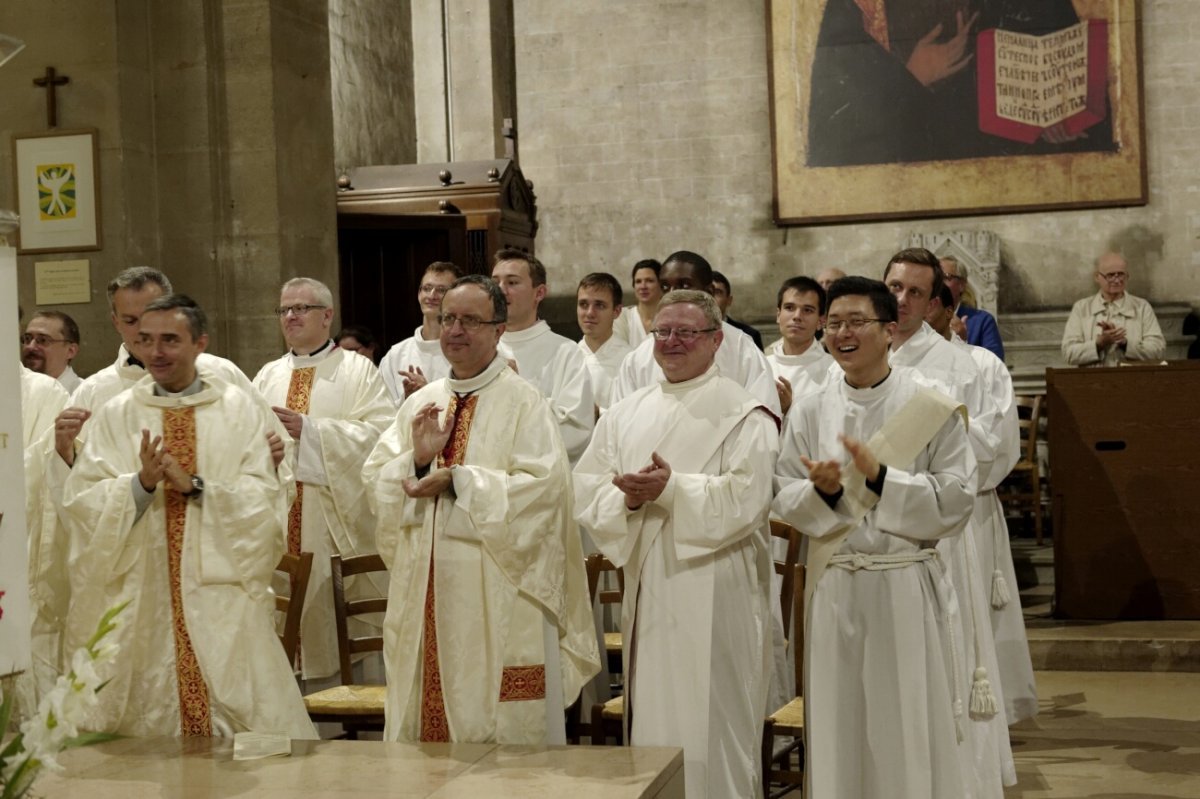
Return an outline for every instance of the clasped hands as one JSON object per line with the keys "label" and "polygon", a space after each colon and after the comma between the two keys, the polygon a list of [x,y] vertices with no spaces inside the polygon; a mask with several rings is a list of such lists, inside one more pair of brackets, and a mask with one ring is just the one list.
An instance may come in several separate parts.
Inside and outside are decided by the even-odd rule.
{"label": "clasped hands", "polygon": [[671,467],[656,451],[651,456],[651,463],[635,473],[620,474],[613,477],[612,482],[625,496],[625,505],[630,510],[635,510],[641,507],[644,503],[658,499],[665,488],[671,476]]}
{"label": "clasped hands", "polygon": [[[415,414],[411,423],[414,466],[419,470],[431,464],[448,443],[454,422],[454,413],[447,413],[445,419],[440,422],[438,417],[443,411],[433,402],[424,405]],[[451,472],[449,468],[442,467],[433,469],[421,479],[404,479],[402,487],[408,497],[417,498],[434,497],[446,491],[452,484]]]}
{"label": "clasped hands", "polygon": [[[801,455],[801,461],[809,473],[809,478],[819,492],[826,495],[835,495],[841,489],[842,468],[838,460],[814,461]],[[869,483],[878,479],[880,464],[874,453],[865,443],[841,433],[838,438],[851,456],[855,466],[864,476]]]}
{"label": "clasped hands", "polygon": [[1096,342],[1098,349],[1103,350],[1107,349],[1114,344],[1121,345],[1127,345],[1127,334],[1124,327],[1119,327],[1113,323],[1103,320],[1098,323],[1100,331],[1096,338]]}

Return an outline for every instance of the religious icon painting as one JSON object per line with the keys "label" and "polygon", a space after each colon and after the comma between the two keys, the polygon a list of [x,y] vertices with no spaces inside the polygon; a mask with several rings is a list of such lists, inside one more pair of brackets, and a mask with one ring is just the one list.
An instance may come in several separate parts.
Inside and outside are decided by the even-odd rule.
{"label": "religious icon painting", "polygon": [[779,225],[1145,204],[1147,198],[1138,9],[1137,0],[768,0],[775,219]]}
{"label": "religious icon painting", "polygon": [[13,141],[16,189],[20,227],[18,240],[20,253],[70,252],[101,249],[97,156],[97,131],[90,129],[14,136]]}

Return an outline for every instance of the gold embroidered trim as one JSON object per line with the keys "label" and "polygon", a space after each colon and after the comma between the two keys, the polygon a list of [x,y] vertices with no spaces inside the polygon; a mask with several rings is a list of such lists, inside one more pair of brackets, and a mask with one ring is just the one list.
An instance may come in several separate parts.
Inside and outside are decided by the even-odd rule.
{"label": "gold embroidered trim", "polygon": [[546,698],[546,678],[544,665],[533,666],[512,666],[503,668],[499,696],[500,702],[538,700]]}

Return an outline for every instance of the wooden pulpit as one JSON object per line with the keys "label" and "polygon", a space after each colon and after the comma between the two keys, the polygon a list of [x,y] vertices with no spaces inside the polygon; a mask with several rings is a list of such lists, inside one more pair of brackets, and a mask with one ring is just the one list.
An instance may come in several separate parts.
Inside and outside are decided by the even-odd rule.
{"label": "wooden pulpit", "polygon": [[1068,619],[1118,620],[1200,619],[1200,417],[1195,410],[1200,393],[1200,363],[1176,362],[1168,365],[1047,370],[1053,519],[1056,615]]}
{"label": "wooden pulpit", "polygon": [[337,201],[340,305],[340,323],[366,325],[376,334],[383,351],[411,334],[422,321],[416,293],[426,266],[433,261],[452,261],[467,273],[490,274],[492,254],[503,246],[514,246],[533,253],[537,225],[536,198],[516,163],[507,159],[468,162],[360,167],[348,170],[339,180]]}

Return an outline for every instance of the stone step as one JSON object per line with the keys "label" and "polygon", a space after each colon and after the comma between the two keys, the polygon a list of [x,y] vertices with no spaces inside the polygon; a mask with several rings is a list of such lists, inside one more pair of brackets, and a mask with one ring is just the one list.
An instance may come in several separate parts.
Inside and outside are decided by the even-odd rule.
{"label": "stone step", "polygon": [[1136,621],[1101,622],[1093,621],[1066,621],[1045,617],[1032,617],[1027,612],[1026,627],[1034,670],[1125,671],[1155,671],[1200,672],[1200,620]]}
{"label": "stone step", "polygon": [[1023,591],[1037,587],[1049,587],[1052,592],[1054,582],[1053,545],[1049,542],[1039,545],[1032,539],[1017,538],[1009,540],[1019,589]]}

